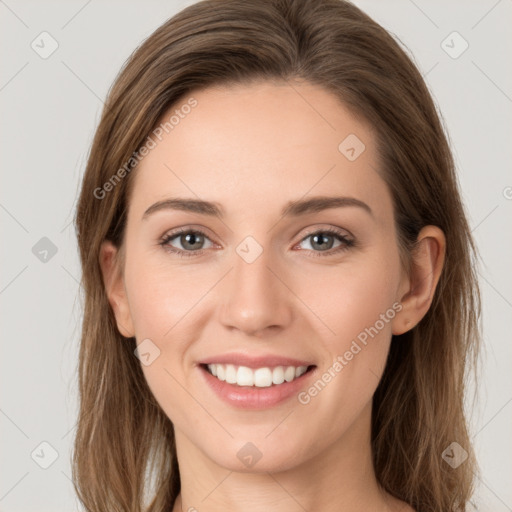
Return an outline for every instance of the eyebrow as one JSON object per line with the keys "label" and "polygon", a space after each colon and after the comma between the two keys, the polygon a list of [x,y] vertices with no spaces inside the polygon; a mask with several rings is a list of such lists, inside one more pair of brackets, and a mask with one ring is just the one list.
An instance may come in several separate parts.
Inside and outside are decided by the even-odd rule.
{"label": "eyebrow", "polygon": [[[298,216],[322,211],[327,209],[345,207],[358,207],[362,209],[373,217],[373,212],[367,204],[360,200],[352,197],[332,196],[317,196],[309,199],[302,199],[288,202],[281,212],[281,216]],[[155,212],[168,209],[186,211],[216,217],[220,219],[224,217],[224,213],[222,207],[219,203],[189,198],[169,198],[155,203],[148,208],[144,213],[142,219],[145,219]]]}

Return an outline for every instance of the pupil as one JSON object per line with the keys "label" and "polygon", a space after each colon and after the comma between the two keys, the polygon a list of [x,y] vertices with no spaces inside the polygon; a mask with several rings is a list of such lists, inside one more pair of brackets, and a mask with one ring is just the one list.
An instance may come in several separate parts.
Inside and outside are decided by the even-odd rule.
{"label": "pupil", "polygon": [[[313,245],[318,245],[320,249],[330,249],[332,246],[332,237],[329,235],[326,236],[322,234],[320,235],[314,235],[313,237],[314,241]],[[328,238],[331,238],[331,243],[328,243]],[[327,240],[327,248],[326,245],[326,239]],[[320,242],[317,241],[320,240]]]}
{"label": "pupil", "polygon": [[186,244],[184,244],[184,246],[185,248],[187,244],[193,248],[194,244],[198,242],[198,238],[200,243],[200,235],[191,233],[193,234],[189,234],[185,235]]}

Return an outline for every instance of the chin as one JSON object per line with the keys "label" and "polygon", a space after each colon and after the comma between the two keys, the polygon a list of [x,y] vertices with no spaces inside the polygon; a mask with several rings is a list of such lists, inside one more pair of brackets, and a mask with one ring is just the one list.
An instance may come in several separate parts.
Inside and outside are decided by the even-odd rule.
{"label": "chin", "polygon": [[222,450],[205,450],[205,454],[216,464],[228,470],[244,473],[272,473],[289,470],[305,462],[309,458],[304,455],[304,444],[298,441],[295,443],[277,436],[273,440],[265,439],[233,439],[221,445]]}

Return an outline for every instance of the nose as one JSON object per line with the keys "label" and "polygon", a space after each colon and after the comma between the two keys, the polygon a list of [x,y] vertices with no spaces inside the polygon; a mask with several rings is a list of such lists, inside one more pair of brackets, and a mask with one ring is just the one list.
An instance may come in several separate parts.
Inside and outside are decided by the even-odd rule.
{"label": "nose", "polygon": [[271,261],[270,251],[264,250],[255,261],[249,263],[236,253],[234,255],[234,266],[223,281],[220,293],[220,321],[227,328],[231,330],[236,329],[248,335],[260,337],[273,331],[278,332],[290,324],[292,317],[293,295],[286,284],[286,278],[277,263]]}

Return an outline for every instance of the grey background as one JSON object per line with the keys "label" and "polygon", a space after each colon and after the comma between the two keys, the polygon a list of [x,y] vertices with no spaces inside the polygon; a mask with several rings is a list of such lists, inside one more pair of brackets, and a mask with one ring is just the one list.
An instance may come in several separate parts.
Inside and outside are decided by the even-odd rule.
{"label": "grey background", "polygon": [[[0,471],[0,512],[80,510],[70,480],[70,459],[77,406],[75,377],[80,314],[77,298],[80,273],[72,221],[78,189],[92,137],[101,112],[102,100],[124,61],[142,40],[174,13],[193,2],[153,0],[132,2],[87,0],[60,2],[0,0],[0,45],[2,56],[0,71],[1,165],[0,214],[1,244],[0,291],[1,322]],[[512,53],[511,0],[452,1],[402,0],[354,2],[395,35],[410,49],[440,108],[453,145],[463,196],[484,264],[479,269],[483,295],[483,325],[485,352],[478,390],[479,402],[472,410],[471,427],[482,470],[474,500],[476,509],[497,512],[512,511],[512,385],[510,332],[512,325],[512,236],[512,186],[511,163],[512,74],[509,63]],[[456,59],[448,55],[440,44],[455,30],[469,43],[469,48]],[[59,46],[46,60],[33,50],[30,43],[42,45],[39,34],[46,30]],[[447,39],[452,53],[461,49],[462,40]],[[57,251],[53,254],[42,237],[49,238]],[[53,449],[59,456],[46,470],[40,466],[52,462]]]}

